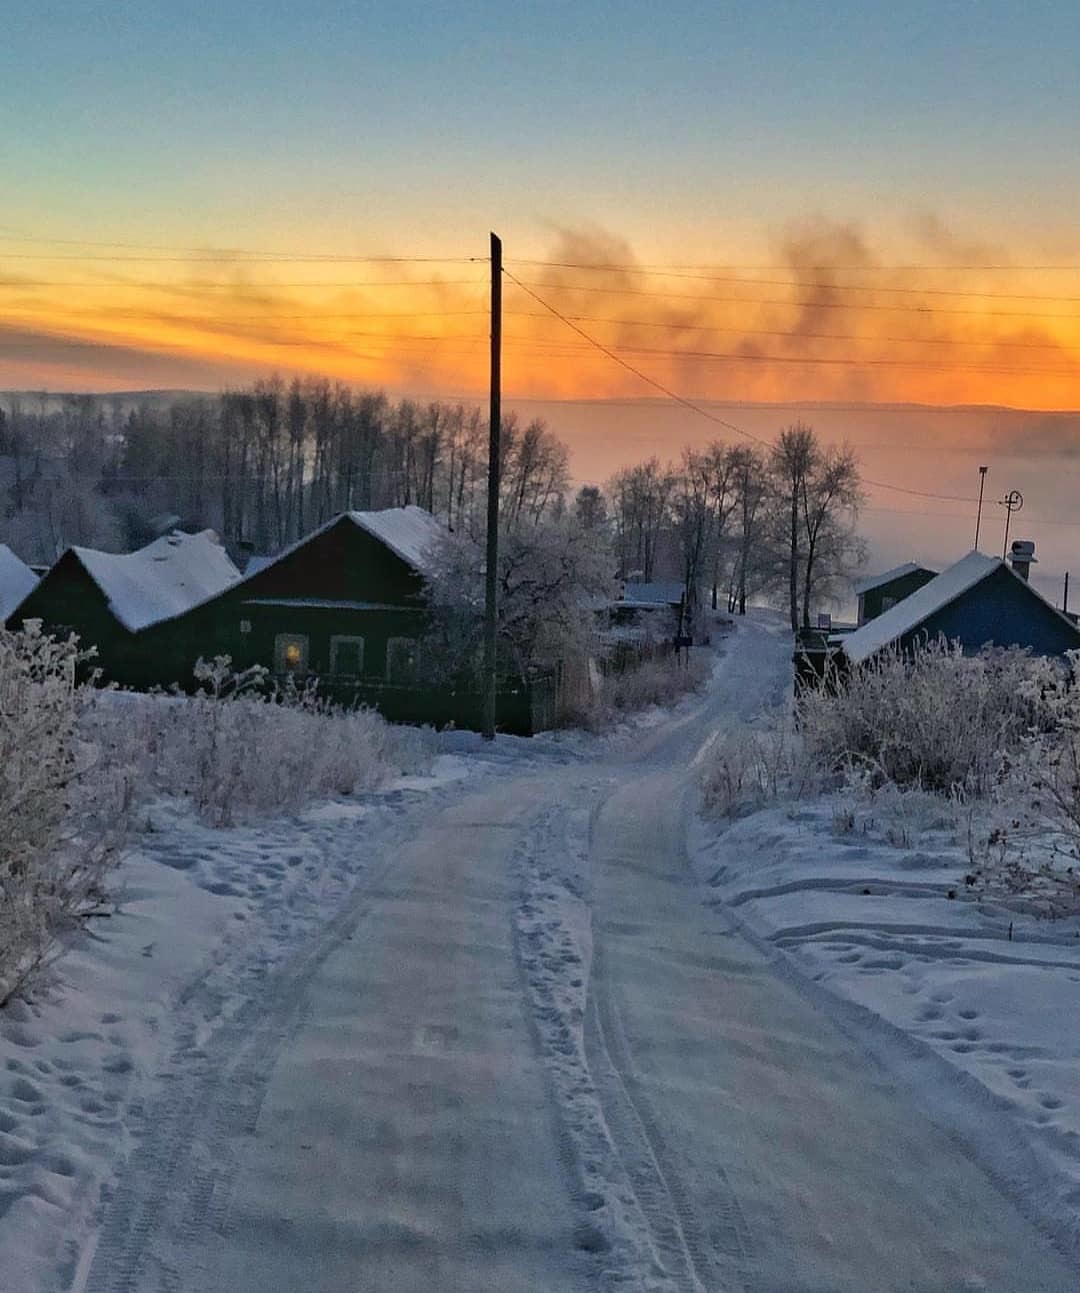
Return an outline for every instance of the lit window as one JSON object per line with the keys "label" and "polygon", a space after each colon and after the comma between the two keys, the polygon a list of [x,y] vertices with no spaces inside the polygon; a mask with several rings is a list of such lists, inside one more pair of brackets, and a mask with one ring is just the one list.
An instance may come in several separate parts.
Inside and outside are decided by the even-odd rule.
{"label": "lit window", "polygon": [[306,635],[286,634],[278,634],[275,639],[275,673],[303,673],[308,671],[309,641]]}

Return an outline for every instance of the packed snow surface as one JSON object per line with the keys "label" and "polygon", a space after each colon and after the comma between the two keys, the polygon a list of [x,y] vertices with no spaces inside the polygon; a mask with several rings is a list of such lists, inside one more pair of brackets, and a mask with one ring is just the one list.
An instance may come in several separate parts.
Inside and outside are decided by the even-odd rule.
{"label": "packed snow surface", "polygon": [[31,569],[16,556],[7,545],[0,544],[0,626],[37,584],[38,578]]}
{"label": "packed snow surface", "polygon": [[1075,1024],[1080,1015],[1080,915],[1036,916],[1033,903],[975,886],[967,851],[950,810],[929,796],[911,793],[876,802],[837,796],[757,812],[718,836],[714,825],[700,824],[696,839],[697,867],[716,904],[753,932],[794,971],[856,1011],[873,1030],[887,1059],[906,1071],[925,1102],[968,1104],[969,1114],[948,1113],[956,1131],[965,1133],[1004,1182],[1041,1208],[1064,1240],[1080,1253],[1080,1041]]}
{"label": "packed snow surface", "polygon": [[212,530],[193,534],[177,532],[163,536],[131,554],[112,554],[75,546],[72,551],[105,596],[114,615],[133,633],[179,614],[219,593],[240,579],[240,575]]}
{"label": "packed snow surface", "polygon": [[[1067,1104],[1038,1026],[993,1013],[985,996],[959,980],[938,989],[933,962],[971,981],[997,967],[1027,972],[1049,958],[1068,977],[1069,948],[1029,948],[1018,968],[978,957],[958,904],[923,919],[910,906],[885,928],[842,886],[834,896],[811,885],[785,905],[783,867],[791,829],[813,837],[815,854],[828,854],[820,817],[778,826],[775,846],[725,835],[735,856],[705,856],[717,839],[701,840],[697,878],[686,850],[695,768],[708,742],[790,692],[790,637],[776,621],[745,624],[727,644],[707,694],[607,738],[481,739],[449,733],[432,776],[259,827],[214,833],[162,804],[129,867],[119,909],[71,945],[50,997],[0,1014],[0,1270],[4,1287],[37,1293],[1076,1293],[1076,1268],[1046,1236],[1076,1203],[1048,1190],[1014,1117],[953,1081],[931,1100],[920,1061],[798,959],[818,927],[865,959],[860,983],[935,984],[914,996],[919,1025],[974,1047],[1045,1048],[1007,1058],[1027,1098],[1053,1123]],[[932,902],[920,887],[946,883],[935,859],[899,868],[901,905]],[[742,925],[767,901],[778,902],[778,936]],[[866,860],[838,849],[852,885]],[[871,942],[915,939],[911,956]]]}

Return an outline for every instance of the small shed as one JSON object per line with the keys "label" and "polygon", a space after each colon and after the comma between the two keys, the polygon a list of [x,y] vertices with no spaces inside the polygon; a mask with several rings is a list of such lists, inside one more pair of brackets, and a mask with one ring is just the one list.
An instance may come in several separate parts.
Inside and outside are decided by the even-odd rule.
{"label": "small shed", "polygon": [[156,659],[145,651],[143,634],[157,624],[171,619],[240,580],[240,575],[212,530],[191,534],[174,530],[133,553],[114,554],[81,547],[69,548],[12,611],[6,623],[16,629],[29,619],[40,619],[47,630],[58,634],[75,633],[83,646],[97,648],[99,664],[107,680],[134,685],[166,684],[173,679],[162,675]]}
{"label": "small shed", "polygon": [[973,551],[909,595],[850,634],[838,640],[836,651],[840,660],[859,665],[885,649],[914,650],[920,643],[940,637],[959,643],[965,653],[974,654],[986,646],[1027,648],[1037,655],[1056,656],[1080,647],[1080,628],[1042,596],[1026,579],[1002,560]]}
{"label": "small shed", "polygon": [[0,544],[0,626],[37,585],[38,577],[30,567],[23,562],[6,545]]}
{"label": "small shed", "polygon": [[915,562],[907,562],[875,576],[869,576],[855,583],[855,590],[858,600],[858,626],[862,625],[880,615],[935,578],[938,572]]}

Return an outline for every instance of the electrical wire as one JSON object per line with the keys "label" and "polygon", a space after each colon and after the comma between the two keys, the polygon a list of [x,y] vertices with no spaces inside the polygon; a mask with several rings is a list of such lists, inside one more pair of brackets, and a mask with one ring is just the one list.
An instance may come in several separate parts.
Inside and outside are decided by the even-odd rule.
{"label": "electrical wire", "polygon": [[[717,275],[715,267],[704,265],[674,266],[584,263],[520,258],[512,258],[512,264],[595,272],[608,272],[717,281],[732,281],[725,275]],[[891,272],[994,271],[1053,272],[1080,271],[1080,262],[1067,265],[1004,265],[1000,264],[960,265],[899,264],[895,265],[808,265],[801,268],[809,272]],[[919,291],[923,289],[849,285],[835,285],[844,290]],[[726,264],[724,270],[775,270],[775,264]],[[833,286],[814,282],[813,286]],[[713,268],[713,273],[699,272]],[[951,292],[947,294],[969,294]]]}
{"label": "electrical wire", "polygon": [[[1049,350],[1058,353],[1075,349],[1080,354],[1080,348],[1053,342],[1039,343],[1016,341],[1009,338],[978,340],[935,337],[931,338],[858,335],[854,334],[811,333],[792,330],[725,327],[708,324],[692,324],[664,321],[602,317],[588,315],[568,314],[567,317],[575,322],[674,330],[719,333],[743,336],[761,336],[815,340],[861,341],[875,343],[963,346],[1005,346],[1018,349]],[[550,316],[537,311],[504,311],[505,317],[546,318]]]}
{"label": "electrical wire", "polygon": [[608,295],[639,296],[656,299],[692,301],[701,304],[713,303],[746,305],[767,305],[816,310],[825,309],[837,309],[853,311],[877,311],[985,317],[1002,317],[1067,321],[1076,322],[1080,316],[1076,313],[1060,314],[1044,312],[997,310],[978,310],[947,307],[812,300],[806,301],[778,298],[703,295],[691,293],[659,292],[636,288],[604,287],[591,287],[572,284],[548,284],[514,279],[519,287],[539,287],[554,291]]}
{"label": "electrical wire", "polygon": [[[723,427],[770,450],[774,447],[770,442],[727,420],[714,415],[701,405],[679,394],[649,376],[625,360],[614,350],[604,345],[592,337],[569,318],[526,286],[504,267],[503,273],[521,288],[540,305],[612,360],[671,399],[710,421]],[[934,493],[893,485],[889,483],[863,478],[863,484],[911,496],[965,503],[975,502],[972,498]]]}

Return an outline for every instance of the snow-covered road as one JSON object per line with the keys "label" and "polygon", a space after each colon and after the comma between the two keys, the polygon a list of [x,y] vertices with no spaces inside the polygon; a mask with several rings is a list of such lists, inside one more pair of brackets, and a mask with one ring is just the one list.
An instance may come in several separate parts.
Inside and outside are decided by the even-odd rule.
{"label": "snow-covered road", "polygon": [[72,1277],[85,1293],[344,1293],[356,1290],[743,1290],[764,1293],[1075,1291],[1079,1277],[1016,1205],[843,1027],[737,930],[694,878],[684,847],[694,756],[718,725],[751,715],[789,684],[787,640],[750,624],[733,637],[710,694],[662,725],[610,745],[593,761],[541,764],[443,798],[410,836],[370,866],[333,921],[264,976],[220,1023],[183,1040],[104,1215],[97,1244]]}

